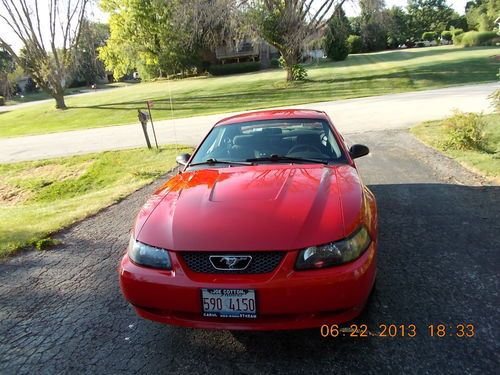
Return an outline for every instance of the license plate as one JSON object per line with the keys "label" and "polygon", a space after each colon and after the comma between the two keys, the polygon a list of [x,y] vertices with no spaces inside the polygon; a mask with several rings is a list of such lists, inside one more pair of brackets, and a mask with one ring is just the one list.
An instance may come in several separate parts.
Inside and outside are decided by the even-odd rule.
{"label": "license plate", "polygon": [[202,304],[203,316],[208,317],[235,318],[256,318],[256,301],[255,290],[249,289],[202,289]]}

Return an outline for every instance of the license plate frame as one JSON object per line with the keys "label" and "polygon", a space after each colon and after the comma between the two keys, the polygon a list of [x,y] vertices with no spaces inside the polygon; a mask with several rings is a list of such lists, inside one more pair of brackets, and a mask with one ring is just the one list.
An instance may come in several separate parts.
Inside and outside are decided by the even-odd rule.
{"label": "license plate frame", "polygon": [[[226,318],[257,319],[257,294],[255,289],[237,289],[215,288],[203,288],[200,290],[201,304],[201,312],[204,317]],[[210,298],[214,298],[216,300],[210,300]]]}

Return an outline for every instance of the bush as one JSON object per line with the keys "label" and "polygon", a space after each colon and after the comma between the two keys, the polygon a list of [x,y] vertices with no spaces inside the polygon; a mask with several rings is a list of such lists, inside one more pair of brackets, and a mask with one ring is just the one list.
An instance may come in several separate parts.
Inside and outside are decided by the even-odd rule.
{"label": "bush", "polygon": [[345,60],[348,56],[350,47],[346,40],[341,40],[335,41],[337,40],[332,40],[326,47],[327,57],[332,60],[335,61],[341,61]]}
{"label": "bush", "polygon": [[444,31],[441,33],[441,37],[443,40],[450,41],[452,40],[453,35],[451,31]]}
{"label": "bush", "polygon": [[294,64],[292,67],[292,76],[294,81],[299,81],[303,80],[307,77],[307,73],[306,69],[298,64]]}
{"label": "bush", "polygon": [[491,94],[487,97],[491,100],[492,105],[496,112],[500,112],[500,89],[497,89]]}
{"label": "bush", "polygon": [[27,81],[24,89],[25,93],[35,93],[39,91],[39,89],[35,82],[32,78],[29,78]]}
{"label": "bush", "polygon": [[430,42],[436,39],[436,33],[434,32],[424,32],[422,35],[422,39]]}
{"label": "bush", "polygon": [[463,36],[465,34],[461,33],[457,33],[459,34],[454,34],[452,38],[453,44],[459,46],[457,45],[461,45]]}
{"label": "bush", "polygon": [[452,34],[452,36],[454,36],[459,35],[464,33],[463,29],[459,28],[454,28],[456,29],[450,30]]}
{"label": "bush", "polygon": [[214,65],[210,66],[209,73],[215,76],[219,76],[252,72],[260,70],[260,62],[245,62],[243,63],[237,63]]}
{"label": "bush", "polygon": [[349,48],[349,53],[353,54],[355,53],[359,53],[362,51],[363,45],[361,37],[357,35],[350,35],[347,40],[347,41]]}
{"label": "bush", "polygon": [[280,63],[278,58],[273,58],[270,60],[270,64],[271,68],[275,69],[280,67]]}
{"label": "bush", "polygon": [[0,106],[3,106],[5,103],[4,97],[2,96],[0,96]]}
{"label": "bush", "polygon": [[[307,73],[306,69],[298,64],[294,64],[291,68],[292,73],[292,78],[294,81],[298,81],[303,80],[307,77]],[[279,60],[278,58],[279,65],[282,69],[287,70],[287,65],[285,60],[283,56],[280,56]]]}
{"label": "bush", "polygon": [[458,35],[462,38],[456,43],[454,38],[454,44],[460,45],[464,47],[468,47],[483,46],[493,45],[493,40],[499,36],[495,32],[485,31],[486,32],[468,31],[470,32]]}
{"label": "bush", "polygon": [[481,149],[484,145],[484,135],[483,130],[486,124],[483,114],[469,113],[464,113],[456,110],[453,116],[443,121],[444,134],[447,135],[442,147],[463,150],[468,150]]}

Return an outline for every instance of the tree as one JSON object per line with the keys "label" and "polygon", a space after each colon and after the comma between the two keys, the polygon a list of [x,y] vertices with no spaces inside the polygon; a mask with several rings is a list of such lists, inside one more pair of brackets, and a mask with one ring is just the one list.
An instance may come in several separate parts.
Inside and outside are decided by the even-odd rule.
{"label": "tree", "polygon": [[396,48],[400,45],[405,43],[410,37],[409,28],[409,21],[408,16],[402,8],[395,6],[385,11],[386,15],[386,21],[387,43],[388,47],[392,48]]}
{"label": "tree", "polygon": [[346,59],[349,53],[349,47],[347,40],[351,32],[349,21],[346,16],[345,13],[341,7],[337,7],[328,22],[325,40],[325,48],[328,58],[329,58],[335,61],[341,61]]}
{"label": "tree", "polygon": [[105,62],[106,68],[112,70],[117,79],[137,69],[143,77],[162,76],[165,69],[170,70],[168,66],[176,64],[176,51],[174,43],[178,40],[176,32],[172,25],[172,14],[175,1],[151,0],[101,0],[100,5],[103,10],[111,14],[109,19],[110,35],[105,46],[99,48],[99,56]]}
{"label": "tree", "polygon": [[442,31],[448,29],[450,21],[452,20],[454,13],[451,7],[449,7],[445,0],[408,0],[407,10],[410,18],[410,31],[413,37],[420,38],[423,33],[429,31],[433,31],[440,34]]}
{"label": "tree", "polygon": [[107,24],[93,22],[85,18],[82,23],[82,28],[81,37],[78,43],[77,54],[75,57],[74,69],[71,75],[74,81],[80,82],[84,82],[88,85],[96,83],[100,79],[105,76],[105,68],[103,63],[99,58],[97,49],[104,45],[109,36],[109,28]]}
{"label": "tree", "polygon": [[466,31],[468,31],[468,25],[467,18],[465,15],[461,15],[456,12],[453,12],[453,14],[450,19],[448,23],[448,29],[462,29]]}
{"label": "tree", "polygon": [[[36,0],[33,5],[26,0],[1,0],[2,7],[0,17],[23,44],[23,53],[16,53],[4,39],[0,36],[0,46],[9,52],[17,65],[22,66],[26,73],[30,75],[37,85],[54,98],[58,109],[67,109],[64,98],[64,92],[68,79],[68,74],[71,69],[76,53],[76,47],[80,36],[81,26],[89,0],[71,0],[65,1],[51,0],[48,5],[48,27],[42,27],[43,19]],[[44,34],[45,29],[49,32]]]}
{"label": "tree", "polygon": [[496,18],[500,15],[500,0],[477,0],[473,1],[469,1],[466,6],[466,17],[468,25],[470,29],[474,29],[480,31],[491,31],[496,27],[495,22]]}
{"label": "tree", "polygon": [[4,98],[8,98],[10,93],[8,81],[8,75],[13,69],[13,64],[11,55],[4,49],[0,47],[0,96],[3,96]]}
{"label": "tree", "polygon": [[254,0],[248,2],[259,36],[272,45],[280,52],[287,72],[287,81],[291,81],[296,80],[304,74],[303,69],[298,65],[303,47],[306,42],[312,39],[319,38],[319,32],[324,26],[324,21],[329,13],[333,6],[342,6],[345,0],[265,0]]}
{"label": "tree", "polygon": [[383,12],[385,5],[383,0],[360,0],[361,15],[360,16],[361,36],[363,43],[363,49],[367,52],[378,51],[383,50],[386,46],[387,34],[385,29],[384,12]]}

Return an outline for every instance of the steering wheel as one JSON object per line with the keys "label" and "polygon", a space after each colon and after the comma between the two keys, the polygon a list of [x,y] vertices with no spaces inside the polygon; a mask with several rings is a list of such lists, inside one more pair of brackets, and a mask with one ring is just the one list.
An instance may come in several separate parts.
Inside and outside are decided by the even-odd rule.
{"label": "steering wheel", "polygon": [[294,152],[297,152],[297,150],[305,150],[303,151],[311,150],[320,154],[322,154],[322,151],[318,148],[315,146],[307,144],[301,144],[293,146],[290,150],[289,150],[287,154],[290,154]]}

